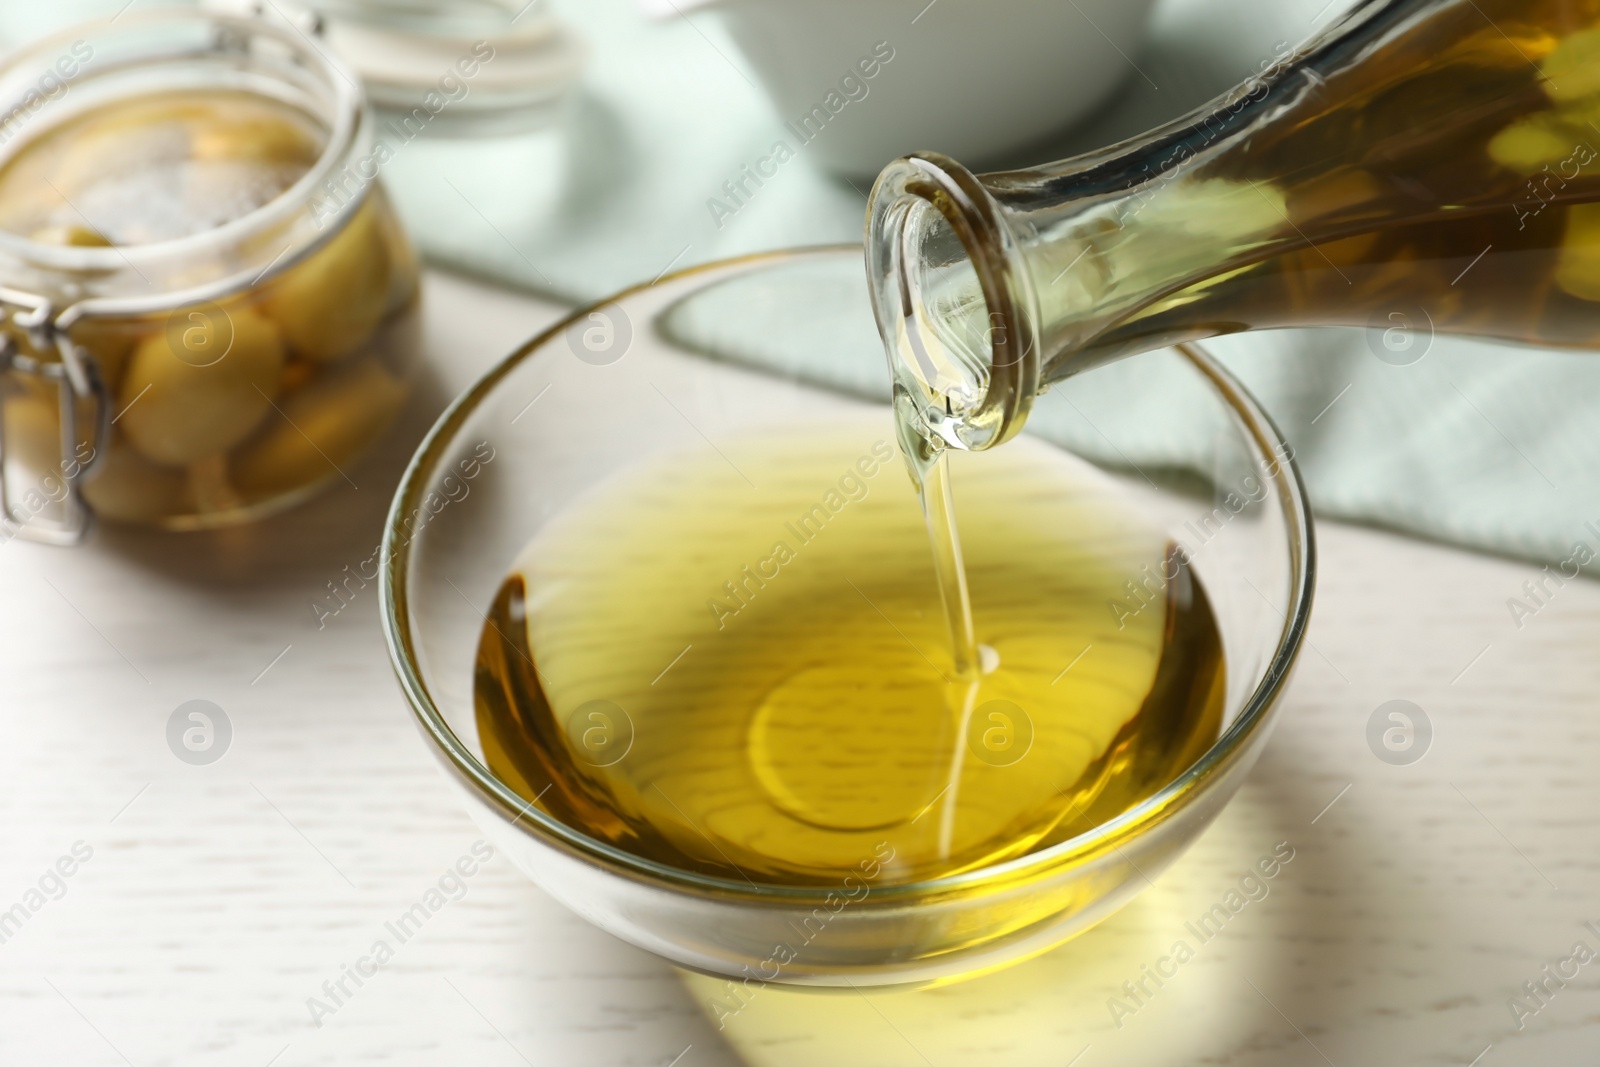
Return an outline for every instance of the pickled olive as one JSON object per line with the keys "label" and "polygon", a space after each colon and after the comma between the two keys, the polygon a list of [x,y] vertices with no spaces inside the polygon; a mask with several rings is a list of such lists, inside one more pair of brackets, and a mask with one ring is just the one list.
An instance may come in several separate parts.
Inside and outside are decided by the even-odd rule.
{"label": "pickled olive", "polygon": [[39,140],[0,172],[0,225],[48,243],[136,245],[179,238],[219,225],[273,199],[313,166],[325,146],[326,135],[300,114],[275,103],[263,103],[238,93],[203,99],[171,95],[125,103],[69,122]]}
{"label": "pickled olive", "polygon": [[145,523],[157,522],[193,509],[184,471],[155,464],[121,441],[114,438],[93,475],[83,483],[84,498],[99,516],[106,519]]}
{"label": "pickled olive", "polygon": [[[105,195],[156,174],[189,156],[190,131],[179,113],[193,108],[128,105],[105,114],[92,114],[66,124],[37,140],[0,170],[0,224],[7,230],[30,236],[40,231],[83,229],[102,234],[107,244],[135,244],[128,232],[144,229],[137,211],[129,211],[127,220],[106,210]],[[108,167],[108,159],[117,161],[115,168]]]}
{"label": "pickled olive", "polygon": [[1541,63],[1541,70],[1544,75],[1543,88],[1552,99],[1563,102],[1574,101],[1600,93],[1600,26],[1567,35]]}
{"label": "pickled olive", "polygon": [[137,332],[129,324],[113,321],[99,321],[91,319],[80,322],[71,332],[72,339],[98,364],[101,380],[114,396],[125,371],[129,357],[144,331]]}
{"label": "pickled olive", "polygon": [[[401,308],[413,302],[420,287],[421,265],[416,251],[401,228],[398,217],[384,199],[378,212],[386,257],[390,264],[389,292],[386,301],[386,308],[390,310]],[[375,195],[382,199],[382,191],[378,190]]]}
{"label": "pickled olive", "polygon": [[308,125],[295,123],[272,113],[238,116],[227,125],[208,123],[197,124],[191,133],[193,159],[205,161],[244,161],[291,166],[303,171],[314,164],[322,152],[325,138]]}
{"label": "pickled olive", "polygon": [[1549,112],[1528,117],[1508,126],[1489,141],[1488,154],[1497,163],[1521,174],[1533,174],[1543,167],[1569,158],[1584,139],[1582,131],[1588,128],[1582,117],[1568,116],[1560,112]]}
{"label": "pickled olive", "polygon": [[14,387],[0,396],[0,421],[4,434],[3,447],[6,460],[18,462],[30,479],[54,472],[62,462],[61,431],[59,396],[57,387],[41,381],[17,379],[13,381]]}
{"label": "pickled olive", "polygon": [[88,461],[94,454],[93,438],[94,404],[86,399],[77,403],[77,442],[73,446],[62,440],[61,389],[56,383],[39,377],[13,375],[0,377],[0,420],[4,429],[4,451],[9,473],[16,473],[13,464],[20,466],[29,482],[60,474],[75,475],[78,464]]}
{"label": "pickled olive", "polygon": [[380,217],[370,196],[339,234],[328,243],[269,285],[262,309],[278,323],[288,344],[297,355],[314,361],[329,362],[350,354],[372,335],[386,312],[392,267]]}
{"label": "pickled olive", "polygon": [[1563,242],[1559,254],[1554,277],[1557,285],[1566,292],[1583,300],[1600,301],[1600,204],[1583,204],[1569,208]]}
{"label": "pickled olive", "polygon": [[100,232],[83,225],[56,225],[45,227],[30,234],[30,239],[39,243],[78,247],[109,247],[112,242]]}
{"label": "pickled olive", "polygon": [[241,497],[231,484],[228,475],[228,458],[222,454],[217,454],[199,462],[187,469],[187,482],[189,491],[198,509],[203,512],[225,512],[235,510],[242,505]]}
{"label": "pickled olive", "polygon": [[242,492],[253,495],[276,493],[338,475],[336,467],[342,469],[376,438],[398,411],[407,393],[405,385],[386,372],[375,358],[364,358],[353,366],[310,385],[281,401],[282,418],[273,417],[261,435],[235,452],[232,483]]}
{"label": "pickled olive", "polygon": [[300,388],[309,382],[317,373],[318,365],[303,360],[290,358],[286,364],[281,379],[281,390],[285,393],[290,393]]}
{"label": "pickled olive", "polygon": [[[134,351],[118,392],[119,428],[145,457],[164,464],[189,465],[227,450],[249,436],[269,412],[278,393],[286,355],[275,324],[245,306],[233,306],[215,328],[232,336],[214,335],[205,341],[183,329],[170,328],[146,338]],[[216,354],[216,346],[228,342],[221,356]]]}

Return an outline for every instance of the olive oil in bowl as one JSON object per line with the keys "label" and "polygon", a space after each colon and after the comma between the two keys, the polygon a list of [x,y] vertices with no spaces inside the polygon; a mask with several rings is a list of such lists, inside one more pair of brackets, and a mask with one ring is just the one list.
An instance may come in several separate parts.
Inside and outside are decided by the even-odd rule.
{"label": "olive oil in bowl", "polygon": [[983,867],[1057,843],[1121,813],[1172,780],[1210,746],[1220,732],[1225,674],[1218,626],[1204,590],[1181,552],[1115,481],[1085,462],[1029,437],[984,456],[946,456],[961,502],[961,536],[978,661],[964,670],[953,648],[925,522],[882,414],[863,414],[820,428],[769,432],[711,451],[657,457],[614,475],[546,524],[524,550],[495,598],[477,653],[475,695],[480,741],[490,769],[529,801],[587,835],[664,865],[759,885],[829,885],[871,861],[880,884],[921,881]]}

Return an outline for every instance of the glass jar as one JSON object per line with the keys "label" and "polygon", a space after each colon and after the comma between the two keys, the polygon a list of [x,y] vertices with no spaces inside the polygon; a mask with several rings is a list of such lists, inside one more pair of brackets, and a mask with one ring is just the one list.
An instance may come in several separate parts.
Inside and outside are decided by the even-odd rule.
{"label": "glass jar", "polygon": [[376,177],[388,155],[374,141],[366,100],[356,78],[304,36],[267,20],[178,10],[124,15],[41,40],[0,63],[0,499],[3,533],[70,544],[82,537],[91,516],[180,530],[244,522],[300,501],[323,485],[348,480],[348,467],[386,429],[407,396],[420,338],[418,262]]}

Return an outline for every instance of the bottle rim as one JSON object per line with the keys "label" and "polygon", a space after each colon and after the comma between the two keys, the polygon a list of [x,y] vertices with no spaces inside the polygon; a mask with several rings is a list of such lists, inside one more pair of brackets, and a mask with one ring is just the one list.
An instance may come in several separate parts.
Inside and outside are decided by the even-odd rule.
{"label": "bottle rim", "polygon": [[[957,411],[940,408],[939,400],[902,360],[893,360],[896,388],[919,404],[924,430],[951,448],[983,450],[1007,440],[1022,429],[1039,388],[1041,357],[1037,304],[1028,271],[1002,211],[977,176],[953,158],[924,151],[896,160],[883,170],[871,191],[867,227],[867,273],[880,333],[887,338],[906,333],[927,335],[919,342],[966,350],[964,354],[983,366],[982,382],[973,382],[980,395]],[[986,305],[985,352],[937,335],[939,316],[928,312],[920,266],[920,244],[936,226],[945,227],[960,243]]]}

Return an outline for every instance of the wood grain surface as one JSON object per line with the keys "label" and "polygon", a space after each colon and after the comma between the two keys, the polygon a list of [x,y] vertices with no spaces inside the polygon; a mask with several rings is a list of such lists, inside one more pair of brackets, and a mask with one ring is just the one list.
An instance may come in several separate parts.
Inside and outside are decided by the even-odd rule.
{"label": "wood grain surface", "polygon": [[[105,1065],[500,1064],[713,1067],[736,1064],[955,1064],[1502,1065],[1591,1063],[1600,1044],[1600,959],[1535,1000],[1523,989],[1583,943],[1600,952],[1597,853],[1600,585],[1569,583],[1519,629],[1506,605],[1534,569],[1357,528],[1322,526],[1322,585],[1310,642],[1271,746],[1244,791],[1197,847],[1130,908],[1072,945],[1004,974],[918,993],[798,995],[768,990],[720,1034],[694,1003],[705,990],[563,911],[498,857],[445,886],[448,902],[402,944],[387,929],[479,840],[414,729],[387,664],[372,585],[321,626],[312,605],[345,567],[371,555],[399,468],[441,404],[560,309],[435,272],[428,279],[428,372],[411,412],[383,449],[311,505],[247,530],[183,537],[105,529],[78,550],[0,545],[0,842],[0,1064]],[[1295,856],[1171,977],[1132,1000],[1121,987],[1143,975],[1281,841]],[[184,764],[167,746],[168,717],[194,698],[220,705],[234,730],[226,756],[207,767]],[[1395,698],[1424,708],[1434,733],[1425,757],[1405,767],[1381,761],[1366,739],[1373,710]],[[318,1018],[309,1005],[382,939],[394,956]]]}

